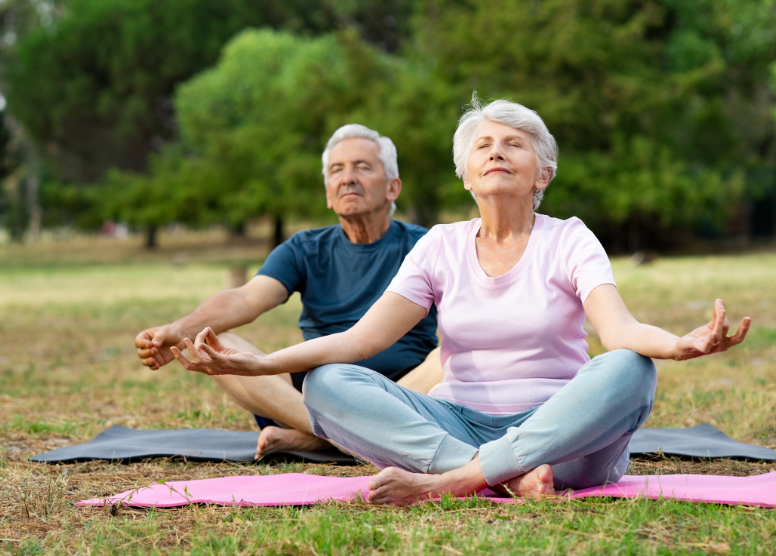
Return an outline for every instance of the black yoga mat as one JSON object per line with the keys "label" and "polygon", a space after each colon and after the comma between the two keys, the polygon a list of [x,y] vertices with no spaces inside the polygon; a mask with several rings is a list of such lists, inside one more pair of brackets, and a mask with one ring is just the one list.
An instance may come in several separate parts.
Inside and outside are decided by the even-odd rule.
{"label": "black yoga mat", "polygon": [[661,452],[665,454],[703,458],[743,458],[753,460],[776,461],[776,451],[765,447],[739,442],[730,438],[720,430],[707,423],[687,428],[675,428],[655,429],[649,428],[639,429],[633,436],[630,443],[630,454],[649,454]]}
{"label": "black yoga mat", "polygon": [[[259,432],[232,431],[208,429],[138,430],[114,425],[88,442],[60,448],[34,456],[31,461],[48,463],[97,460],[120,461],[125,462],[153,458],[173,457],[195,461],[227,462],[250,462],[254,461]],[[318,463],[357,464],[356,459],[338,451],[321,452],[275,452],[262,459],[276,461],[282,460]]]}
{"label": "black yoga mat", "polygon": [[[114,425],[86,443],[64,447],[32,457],[31,461],[48,463],[91,460],[132,461],[148,458],[172,457],[185,458],[195,461],[253,462],[258,433],[207,429],[149,430],[136,430]],[[726,457],[776,461],[776,451],[763,447],[735,441],[708,423],[693,427],[677,429],[640,429],[634,435],[630,444],[631,455],[659,453],[704,458],[721,458]],[[356,464],[357,460],[338,451],[325,452],[275,452],[262,460],[283,460],[319,463]]]}

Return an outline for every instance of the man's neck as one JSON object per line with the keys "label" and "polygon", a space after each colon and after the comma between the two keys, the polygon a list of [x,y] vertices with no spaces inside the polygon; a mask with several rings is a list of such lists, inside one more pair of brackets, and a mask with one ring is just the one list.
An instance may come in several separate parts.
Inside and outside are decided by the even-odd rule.
{"label": "man's neck", "polygon": [[346,237],[352,242],[358,244],[370,244],[375,242],[382,238],[388,231],[390,227],[390,217],[385,213],[378,215],[374,214],[370,214],[347,216],[340,215],[340,223]]}

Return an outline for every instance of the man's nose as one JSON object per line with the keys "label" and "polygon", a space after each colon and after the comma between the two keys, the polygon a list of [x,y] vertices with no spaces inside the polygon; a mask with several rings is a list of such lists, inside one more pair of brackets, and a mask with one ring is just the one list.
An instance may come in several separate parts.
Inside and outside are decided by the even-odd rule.
{"label": "man's nose", "polygon": [[341,174],[338,186],[346,186],[351,185],[356,183],[356,179],[355,174],[351,169],[345,168]]}

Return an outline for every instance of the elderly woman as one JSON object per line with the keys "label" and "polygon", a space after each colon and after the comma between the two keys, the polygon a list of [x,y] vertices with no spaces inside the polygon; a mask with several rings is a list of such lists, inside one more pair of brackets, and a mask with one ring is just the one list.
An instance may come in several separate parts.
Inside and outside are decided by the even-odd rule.
{"label": "elderly woman", "polygon": [[[558,488],[581,488],[617,481],[627,469],[630,437],[651,413],[656,383],[656,370],[650,358],[683,360],[725,350],[743,341],[751,322],[746,317],[735,335],[729,336],[724,302],[717,300],[711,322],[682,337],[636,321],[620,298],[605,250],[579,219],[561,220],[534,213],[557,167],[557,145],[539,115],[521,105],[502,100],[483,106],[476,101],[461,119],[454,137],[455,170],[477,201],[481,219],[434,227],[412,250],[385,294],[352,329],[264,356],[225,349],[209,329],[200,332],[194,344],[187,340],[191,361],[176,350],[175,356],[187,369],[210,374],[268,375],[317,368],[305,378],[304,399],[316,434],[368,459],[383,471],[371,479],[369,499],[377,503],[406,503],[447,493],[458,496],[474,493],[490,485],[526,497],[552,493]],[[438,309],[445,379],[425,396],[401,387],[377,373],[349,363],[368,358],[392,345],[427,314],[433,302]],[[583,326],[586,314],[609,352],[589,360]]]}

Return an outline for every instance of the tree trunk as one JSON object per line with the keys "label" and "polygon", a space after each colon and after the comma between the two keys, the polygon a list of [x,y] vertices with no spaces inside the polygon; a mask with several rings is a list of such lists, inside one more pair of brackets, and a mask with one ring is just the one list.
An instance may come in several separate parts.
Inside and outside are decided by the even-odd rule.
{"label": "tree trunk", "polygon": [[157,238],[158,226],[149,226],[146,231],[146,235],[145,248],[149,250],[157,249],[158,244]]}
{"label": "tree trunk", "polygon": [[229,232],[232,239],[237,240],[242,240],[246,239],[246,222],[239,222],[241,223],[230,225],[229,228]]}
{"label": "tree trunk", "polygon": [[282,216],[275,216],[274,227],[273,248],[283,243],[284,239],[284,222]]}
{"label": "tree trunk", "polygon": [[28,234],[30,239],[34,241],[39,239],[41,230],[41,209],[39,203],[39,176],[37,172],[37,166],[33,164],[33,170],[27,181],[27,207],[29,212],[28,221]]}

